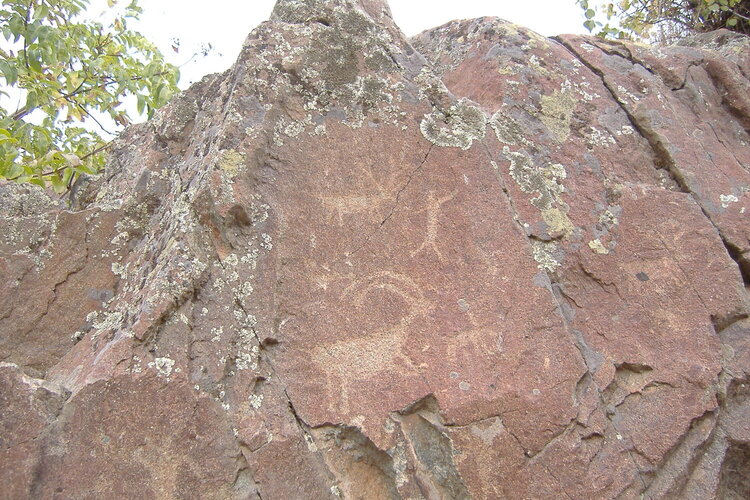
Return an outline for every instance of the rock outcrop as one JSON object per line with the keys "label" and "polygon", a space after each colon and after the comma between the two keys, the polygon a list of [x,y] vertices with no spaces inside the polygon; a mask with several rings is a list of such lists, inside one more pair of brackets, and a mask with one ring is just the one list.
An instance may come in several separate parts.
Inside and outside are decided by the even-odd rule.
{"label": "rock outcrop", "polygon": [[124,131],[102,176],[78,181],[68,199],[58,200],[31,186],[0,186],[0,431],[1,498],[251,498],[519,498],[746,498],[750,497],[750,327],[747,283],[750,279],[750,39],[720,32],[661,49],[570,35],[549,39],[495,18],[453,22],[407,40],[396,27],[384,0],[279,0],[270,19],[251,32],[233,69],[205,79],[174,99],[153,121]]}

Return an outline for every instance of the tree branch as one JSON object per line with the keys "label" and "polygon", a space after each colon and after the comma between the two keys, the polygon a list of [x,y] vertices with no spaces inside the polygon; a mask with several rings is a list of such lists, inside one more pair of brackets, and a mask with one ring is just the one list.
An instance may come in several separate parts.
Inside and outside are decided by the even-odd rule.
{"label": "tree branch", "polygon": [[69,103],[73,104],[77,107],[88,117],[95,121],[95,122],[105,133],[112,135],[116,134],[107,129],[100,123],[98,119],[91,114],[86,108],[86,107],[74,100],[66,98]]}
{"label": "tree branch", "polygon": [[[28,175],[28,176],[32,178],[41,178],[50,176],[58,174],[71,167],[65,165],[54,170],[42,173],[29,175],[27,174],[20,174],[12,178],[9,178],[6,180],[13,181],[17,180]],[[93,150],[85,155],[78,159],[82,162],[91,157],[103,151],[108,148],[112,145],[113,141],[109,141]]]}

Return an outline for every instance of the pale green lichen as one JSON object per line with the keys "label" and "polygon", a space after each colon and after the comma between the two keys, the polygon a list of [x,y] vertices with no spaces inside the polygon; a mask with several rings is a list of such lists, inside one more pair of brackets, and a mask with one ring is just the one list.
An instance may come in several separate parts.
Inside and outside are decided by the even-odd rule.
{"label": "pale green lichen", "polygon": [[223,265],[228,266],[237,266],[239,262],[239,258],[237,254],[231,253],[233,254],[228,255],[222,262]]}
{"label": "pale green lichen", "polygon": [[559,268],[561,264],[556,257],[556,255],[559,251],[558,245],[554,242],[540,241],[532,241],[532,256],[537,263],[540,270],[547,272],[554,272]]}
{"label": "pale green lichen", "polygon": [[142,371],[141,363],[141,359],[139,356],[135,355],[132,358],[132,365],[130,369],[131,373],[141,373]]}
{"label": "pale green lichen", "polygon": [[[392,457],[392,465],[395,476],[396,484],[400,487],[407,483],[409,479],[407,472],[409,461],[407,457],[407,452],[403,443],[397,441],[395,446],[386,451]],[[393,424],[392,420],[387,420],[386,423],[394,430],[390,431],[386,427],[386,432],[395,432],[395,424]]]}
{"label": "pale green lichen", "polygon": [[499,110],[489,119],[489,124],[494,131],[497,138],[501,143],[509,145],[515,145],[521,143],[525,144],[528,142],[525,138],[521,127],[515,119],[505,113],[501,110]]}
{"label": "pale green lichen", "polygon": [[614,137],[606,131],[602,131],[594,127],[590,127],[590,131],[587,135],[587,142],[589,146],[594,147],[599,147],[606,148],[611,145],[615,145],[616,141]]}
{"label": "pale green lichen", "polygon": [[192,257],[189,252],[181,253],[181,244],[177,244],[174,250],[175,253],[173,258],[166,262],[165,268],[172,270],[168,274],[164,272],[157,272],[156,276],[170,276],[167,278],[157,278],[153,284],[153,288],[157,293],[153,294],[147,301],[151,306],[162,300],[174,300],[178,299],[191,291],[195,282],[204,272],[208,268],[207,264],[201,261],[196,257]]}
{"label": "pale green lichen", "polygon": [[616,131],[616,135],[619,136],[628,136],[633,135],[635,131],[633,127],[628,125],[623,125],[620,130]]}
{"label": "pale green lichen", "polygon": [[272,237],[266,233],[262,233],[261,235],[261,239],[260,246],[265,249],[270,251],[273,247],[272,241]]}
{"label": "pale green lichen", "polygon": [[[532,54],[528,60],[528,65],[536,72],[540,74],[545,76],[549,76],[550,74],[549,70],[543,67],[540,62],[539,59],[536,55]],[[528,45],[529,48],[532,48],[534,44],[531,40]]]}
{"label": "pale green lichen", "polygon": [[124,317],[121,311],[101,312],[94,311],[87,315],[86,320],[91,323],[93,328],[95,331],[91,338],[94,339],[104,332],[111,331],[118,331],[122,326],[124,321]]}
{"label": "pale green lichen", "polygon": [[305,131],[311,135],[325,135],[325,127],[319,119],[331,113],[346,115],[340,122],[353,128],[361,127],[368,123],[386,124],[408,129],[406,115],[399,106],[404,86],[402,82],[394,82],[391,76],[398,68],[397,57],[401,52],[400,44],[395,43],[388,29],[371,17],[372,12],[364,12],[359,4],[350,0],[332,1],[312,0],[308,2],[289,2],[277,4],[272,18],[286,21],[272,26],[261,26],[256,31],[257,49],[252,52],[257,63],[250,67],[244,80],[252,94],[257,95],[259,102],[274,102],[291,92],[302,99],[302,108],[308,115],[281,117],[274,129],[273,142],[279,146],[289,137],[296,137]]}
{"label": "pale green lichen", "polygon": [[251,394],[248,399],[252,408],[256,410],[260,408],[262,404],[264,397],[263,395],[255,394]]}
{"label": "pale green lichen", "polygon": [[317,453],[318,449],[317,445],[313,439],[309,434],[305,433],[304,432],[304,437],[308,450],[313,453]]}
{"label": "pale green lichen", "polygon": [[550,233],[559,234],[566,238],[576,229],[565,211],[566,206],[561,199],[561,195],[565,190],[562,181],[568,176],[563,164],[549,164],[543,167],[536,166],[531,158],[526,153],[513,152],[506,146],[502,152],[510,162],[509,173],[519,186],[523,192],[530,194],[538,193],[531,200],[532,205],[540,210],[543,219],[547,225]]}
{"label": "pale green lichen", "polygon": [[249,281],[245,281],[235,292],[235,297],[239,300],[247,297],[253,293],[254,289],[252,285]]}
{"label": "pale green lichen", "polygon": [[118,276],[122,279],[127,279],[127,267],[129,264],[125,266],[119,263],[115,262],[114,261],[111,265],[111,269],[112,273]]}
{"label": "pale green lichen", "polygon": [[465,150],[469,149],[475,140],[482,140],[486,132],[487,119],[483,112],[475,106],[471,105],[468,100],[463,99],[446,110],[434,109],[432,113],[425,115],[420,124],[420,129],[424,137],[433,144],[443,147],[456,147]]}
{"label": "pale green lichen", "polygon": [[249,348],[249,351],[242,351],[238,352],[235,361],[236,366],[238,370],[244,370],[248,369],[252,370],[256,370],[258,367],[259,347],[256,345],[254,345]]}
{"label": "pale green lichen", "polygon": [[602,213],[599,217],[598,222],[604,227],[608,229],[615,226],[619,223],[618,217],[616,215],[612,210],[619,210],[620,206],[615,206],[609,208]]}
{"label": "pale green lichen", "polygon": [[12,254],[25,256],[33,262],[37,271],[42,271],[45,267],[45,262],[52,258],[57,227],[57,217],[55,208],[60,207],[59,203],[55,203],[39,186],[10,183],[0,186],[0,205],[2,209],[0,216],[0,228],[3,243],[16,249]]}
{"label": "pale green lichen", "polygon": [[568,138],[570,134],[570,125],[573,112],[576,105],[576,101],[570,89],[565,87],[559,91],[555,91],[552,95],[541,96],[541,120],[552,133],[557,141],[561,143],[565,142]]}
{"label": "pale green lichen", "polygon": [[193,231],[197,225],[191,202],[187,193],[183,193],[174,202],[171,209],[171,213],[172,217],[169,220],[165,219],[165,223],[169,223],[174,222],[178,231],[182,233],[188,233]]}
{"label": "pale green lichen", "polygon": [[218,163],[219,168],[224,172],[225,172],[232,178],[236,177],[236,175],[243,171],[245,167],[245,162],[244,155],[234,150],[225,150],[223,153]]}
{"label": "pale green lichen", "polygon": [[588,245],[591,249],[593,251],[598,254],[603,254],[605,255],[609,253],[609,249],[604,246],[599,238],[589,241]]}
{"label": "pale green lichen", "polygon": [[148,362],[148,367],[156,369],[158,376],[168,378],[171,374],[175,365],[175,361],[167,357],[156,357],[153,362]]}
{"label": "pale green lichen", "polygon": [[564,166],[557,164],[551,164],[545,167],[539,167],[534,164],[532,159],[526,153],[513,152],[506,146],[503,151],[504,156],[510,162],[509,173],[519,186],[523,192],[531,194],[538,193],[531,201],[533,205],[542,210],[553,208],[560,201],[559,197],[565,188],[559,180],[564,180],[567,176]]}

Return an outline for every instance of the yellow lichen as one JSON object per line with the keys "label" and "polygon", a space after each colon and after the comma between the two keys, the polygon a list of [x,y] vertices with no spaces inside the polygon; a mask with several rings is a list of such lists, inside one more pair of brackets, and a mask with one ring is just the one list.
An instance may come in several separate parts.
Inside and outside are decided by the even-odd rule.
{"label": "yellow lichen", "polygon": [[593,251],[596,253],[601,254],[608,254],[609,250],[603,245],[599,238],[589,241],[588,245],[591,249]]}
{"label": "yellow lichen", "polygon": [[[531,55],[528,61],[528,65],[537,73],[545,76],[549,76],[550,74],[549,70],[548,70],[542,66],[537,56],[535,55]],[[529,41],[529,45],[532,45],[533,41]]]}
{"label": "yellow lichen", "polygon": [[566,237],[573,233],[575,227],[569,217],[560,208],[550,208],[541,211],[543,219],[547,225],[550,234],[560,234],[564,237]]}
{"label": "yellow lichen", "polygon": [[222,156],[218,164],[221,170],[227,173],[230,177],[234,177],[245,168],[244,155],[234,150],[228,150],[223,152]]}
{"label": "yellow lichen", "polygon": [[542,96],[541,101],[541,109],[542,113],[541,120],[553,134],[558,142],[562,143],[566,141],[570,134],[570,124],[573,111],[576,105],[576,101],[571,92],[564,88],[562,91],[555,91],[552,95]]}
{"label": "yellow lichen", "polygon": [[502,75],[511,76],[512,76],[518,73],[521,67],[522,66],[518,65],[513,64],[515,65],[505,66],[501,67],[497,69],[498,74]]}

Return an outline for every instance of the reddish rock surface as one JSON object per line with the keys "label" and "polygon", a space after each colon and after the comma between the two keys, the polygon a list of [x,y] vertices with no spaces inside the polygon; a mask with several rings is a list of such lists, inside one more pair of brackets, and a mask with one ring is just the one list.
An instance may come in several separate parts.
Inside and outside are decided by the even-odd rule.
{"label": "reddish rock surface", "polygon": [[70,195],[59,201],[34,187],[0,185],[0,280],[0,468],[1,498],[489,498],[747,498],[750,494],[750,329],[746,283],[750,277],[750,101],[750,40],[721,31],[660,49],[572,36],[549,39],[492,17],[451,23],[406,40],[382,0],[280,0],[270,19],[250,34],[233,69],[207,78],[176,98],[151,122],[129,128],[118,141],[103,175],[78,181]]}

